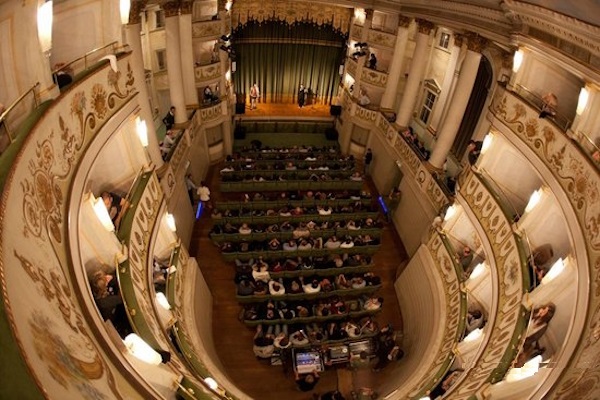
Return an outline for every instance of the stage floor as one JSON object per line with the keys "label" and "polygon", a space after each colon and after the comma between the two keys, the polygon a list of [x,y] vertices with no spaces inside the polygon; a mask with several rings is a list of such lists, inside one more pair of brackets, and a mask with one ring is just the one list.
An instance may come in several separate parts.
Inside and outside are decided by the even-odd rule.
{"label": "stage floor", "polygon": [[283,117],[314,118],[334,118],[330,116],[330,106],[325,104],[318,104],[305,106],[301,108],[296,103],[258,103],[256,109],[252,110],[247,102],[244,114],[237,114],[237,118],[262,118]]}

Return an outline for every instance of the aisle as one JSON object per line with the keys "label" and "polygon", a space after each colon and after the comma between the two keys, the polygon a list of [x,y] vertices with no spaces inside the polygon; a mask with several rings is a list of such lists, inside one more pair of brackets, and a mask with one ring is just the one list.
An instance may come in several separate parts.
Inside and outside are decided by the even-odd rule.
{"label": "aisle", "polygon": [[[252,342],[254,330],[245,326],[238,318],[240,307],[235,298],[234,270],[231,265],[223,261],[219,249],[213,245],[208,236],[212,223],[209,212],[205,212],[195,225],[190,246],[190,254],[196,257],[206,281],[213,295],[213,334],[216,351],[225,369],[224,371],[238,387],[252,398],[268,400],[277,400],[282,399],[291,400],[312,398],[312,392],[303,393],[297,390],[292,373],[284,374],[280,366],[271,366],[265,361],[258,361],[252,352]],[[398,266],[407,259],[406,253],[394,229],[388,224],[383,230],[381,248],[374,256],[375,267],[373,271],[382,278],[383,288],[378,292],[385,301],[381,312],[376,319],[381,326],[391,322],[397,330],[402,326],[400,313],[393,286]],[[321,393],[338,388],[338,375],[334,369],[328,370],[323,373],[314,393]],[[223,199],[219,189],[219,166],[212,166],[209,171],[206,180],[211,190],[213,201]],[[379,373],[367,372],[373,385],[378,386],[379,382],[392,372],[393,366],[389,366],[387,370]]]}

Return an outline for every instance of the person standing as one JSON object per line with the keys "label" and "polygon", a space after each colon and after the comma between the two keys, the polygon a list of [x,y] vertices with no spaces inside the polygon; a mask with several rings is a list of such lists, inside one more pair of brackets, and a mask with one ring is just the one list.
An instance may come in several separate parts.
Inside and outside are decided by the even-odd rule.
{"label": "person standing", "polygon": [[256,109],[257,103],[257,101],[260,96],[260,92],[257,84],[255,83],[254,83],[250,90],[250,100],[251,110]]}
{"label": "person standing", "polygon": [[186,185],[191,204],[194,205],[194,194],[197,190],[198,188],[195,184],[192,179],[192,176],[189,172],[186,176]]}
{"label": "person standing", "polygon": [[210,201],[210,190],[204,181],[203,180],[197,190],[197,195],[199,196],[199,200],[205,205],[211,208]]}
{"label": "person standing", "polygon": [[175,111],[175,107],[173,106],[172,105],[169,111],[163,119],[162,121],[165,125],[167,131],[171,130],[171,129],[175,123],[175,114],[174,116]]}
{"label": "person standing", "polygon": [[306,90],[302,83],[300,86],[298,92],[298,104],[301,109],[304,106],[305,102],[306,94]]}
{"label": "person standing", "polygon": [[370,58],[368,62],[368,67],[371,69],[376,70],[377,60],[377,59],[374,53],[371,53],[370,56]]}
{"label": "person standing", "polygon": [[371,148],[368,148],[365,154],[364,159],[364,174],[366,177],[369,173],[369,168],[371,163],[373,159],[373,154]]}

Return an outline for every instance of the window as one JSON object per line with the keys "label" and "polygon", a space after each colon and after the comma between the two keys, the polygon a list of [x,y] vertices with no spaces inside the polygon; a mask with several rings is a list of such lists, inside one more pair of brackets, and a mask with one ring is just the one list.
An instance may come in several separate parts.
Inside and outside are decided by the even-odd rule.
{"label": "window", "polygon": [[424,99],[423,105],[421,109],[420,115],[420,119],[423,123],[427,124],[431,115],[433,108],[437,95],[431,91],[427,90]]}
{"label": "window", "polygon": [[440,35],[440,40],[439,38],[438,46],[445,49],[448,49],[450,40],[450,34],[443,32]]}
{"label": "window", "polygon": [[156,50],[155,55],[156,53],[157,68],[159,71],[166,70],[167,68],[166,54],[166,50],[164,49],[160,49],[162,50]]}
{"label": "window", "polygon": [[155,11],[156,23],[156,28],[163,28],[165,25],[165,15],[163,10],[157,10],[159,11]]}

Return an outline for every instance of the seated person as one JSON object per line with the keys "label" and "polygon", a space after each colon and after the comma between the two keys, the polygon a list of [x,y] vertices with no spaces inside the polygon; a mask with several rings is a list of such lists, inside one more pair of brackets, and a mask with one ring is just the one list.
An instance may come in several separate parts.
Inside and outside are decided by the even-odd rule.
{"label": "seated person", "polygon": [[348,235],[340,245],[340,248],[344,248],[346,249],[354,247],[354,243],[351,237],[349,236]]}
{"label": "seated person", "polygon": [[341,243],[342,242],[338,241],[336,236],[332,236],[324,243],[323,247],[327,249],[336,249],[340,247]]}
{"label": "seated person", "polygon": [[285,288],[281,279],[278,280],[280,281],[270,280],[268,283],[269,289],[269,293],[274,296],[278,296],[286,294],[285,293]]}
{"label": "seated person", "polygon": [[553,317],[556,311],[556,306],[552,303],[548,303],[534,309],[532,313],[530,322],[527,329],[527,334],[524,347],[527,347],[536,342],[541,338],[547,329],[548,324]]}
{"label": "seated person", "polygon": [[308,250],[312,249],[312,244],[308,241],[304,239],[302,240],[301,240],[299,245],[298,246],[298,250]]}
{"label": "seated person", "polygon": [[325,277],[326,278],[323,278],[319,284],[322,292],[329,292],[335,289],[333,285],[329,279]]}
{"label": "seated person", "polygon": [[254,295],[266,295],[268,290],[266,285],[264,282],[260,281],[259,281],[255,283],[254,290]]}
{"label": "seated person", "polygon": [[264,359],[270,359],[273,354],[274,350],[274,338],[272,334],[267,333],[263,333],[262,325],[258,325],[254,337],[254,341],[253,350],[256,357]]}
{"label": "seated person", "polygon": [[356,171],[350,176],[350,180],[355,181],[362,181],[363,179],[360,173],[361,172]]}
{"label": "seated person", "polygon": [[341,289],[349,289],[351,288],[351,284],[346,278],[344,274],[341,274],[336,277],[335,283],[338,290]]}
{"label": "seated person", "polygon": [[297,371],[295,373],[295,380],[299,390],[303,392],[307,392],[312,390],[319,381],[319,377],[318,373],[315,369],[314,371],[308,374],[299,375]]}
{"label": "seated person", "polygon": [[238,231],[239,231],[239,233],[244,235],[248,235],[252,233],[252,229],[249,227],[247,223],[243,223],[240,227]]}
{"label": "seated person", "polygon": [[237,295],[240,296],[246,296],[253,295],[255,292],[255,287],[251,280],[246,279],[242,279],[239,283],[237,287]]}
{"label": "seated person", "polygon": [[93,295],[97,306],[103,319],[111,321],[121,336],[125,335],[131,332],[126,311],[120,292],[118,281],[114,275],[105,273],[103,270],[98,270],[91,276],[90,283]]}
{"label": "seated person", "polygon": [[280,243],[278,239],[277,238],[273,238],[269,241],[268,246],[269,250],[272,251],[276,251],[280,249]]}
{"label": "seated person", "polygon": [[298,279],[294,279],[290,282],[288,292],[291,294],[297,294],[302,293],[304,292],[301,284],[299,280]]}
{"label": "seated person", "polygon": [[125,212],[129,206],[129,202],[125,199],[112,192],[103,191],[101,196],[106,207],[109,215],[116,229],[118,229],[122,218]]}
{"label": "seated person", "polygon": [[317,208],[319,215],[325,216],[327,215],[331,215],[332,211],[332,208],[329,206],[318,206]]}
{"label": "seated person", "polygon": [[359,326],[358,326],[354,323],[350,321],[349,321],[345,323],[344,322],[343,328],[346,332],[347,335],[350,339],[360,337],[361,333],[361,330]]}
{"label": "seated person", "polygon": [[308,308],[305,306],[300,304],[296,306],[296,315],[300,318],[305,318],[310,316],[310,312]]}
{"label": "seated person", "polygon": [[467,318],[465,326],[467,335],[474,330],[479,328],[482,327],[483,323],[483,317],[482,312],[478,309],[474,309],[476,310],[469,311],[467,314]]}
{"label": "seated person", "polygon": [[300,276],[300,280],[302,284],[304,292],[308,294],[313,293],[317,293],[321,291],[321,287],[319,282],[317,279],[313,279],[310,283],[306,284],[304,282],[304,277]]}
{"label": "seated person", "polygon": [[302,223],[298,226],[298,227],[294,229],[292,234],[294,239],[304,238],[308,238],[310,235],[310,231],[306,226],[306,224]]}
{"label": "seated person", "polygon": [[375,310],[380,309],[383,303],[383,298],[379,297],[380,298],[374,297],[370,297],[365,300],[363,308],[366,310]]}
{"label": "seated person", "polygon": [[362,276],[356,276],[351,279],[351,285],[352,289],[361,289],[365,287],[366,287],[366,282]]}
{"label": "seated person", "polygon": [[294,251],[298,250],[298,247],[296,241],[292,239],[290,239],[290,240],[284,243],[283,246],[283,250],[286,251]]}
{"label": "seated person", "polygon": [[330,322],[327,327],[327,332],[329,340],[342,340],[347,338],[347,332],[338,324],[334,322]]}

